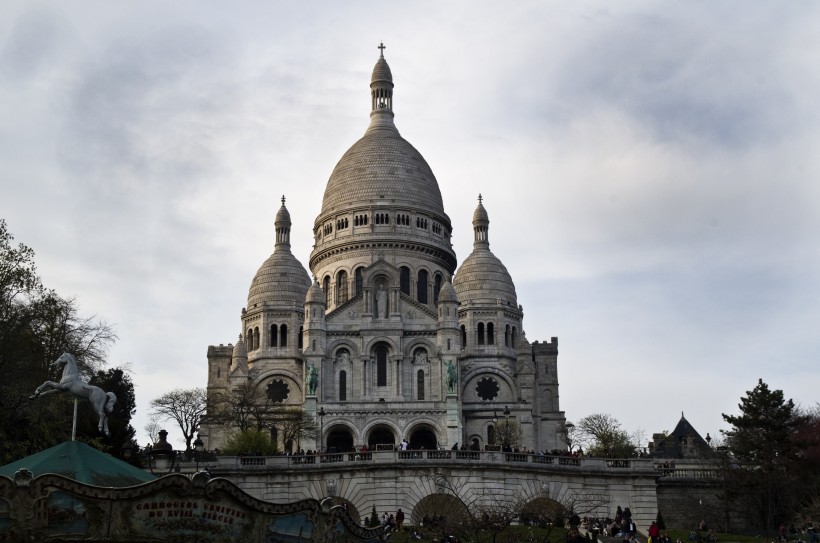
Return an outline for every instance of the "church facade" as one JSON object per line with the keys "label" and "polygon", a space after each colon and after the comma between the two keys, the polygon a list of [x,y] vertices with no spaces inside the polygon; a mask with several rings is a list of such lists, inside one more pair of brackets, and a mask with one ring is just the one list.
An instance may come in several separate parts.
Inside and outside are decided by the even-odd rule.
{"label": "church facade", "polygon": [[[489,248],[489,217],[480,196],[473,218],[474,243],[472,252],[459,266],[451,241],[452,223],[445,211],[438,182],[423,156],[400,135],[394,123],[393,76],[382,52],[373,70],[370,85],[370,123],[364,135],[343,155],[330,175],[313,229],[314,246],[309,263],[310,274],[290,251],[291,219],[284,200],[275,218],[275,249],[252,279],[246,308],[241,310],[241,333],[236,345],[208,347],[208,394],[212,397],[246,385],[263,389],[269,401],[303,410],[320,422],[320,439],[279,445],[284,447],[343,451],[367,445],[371,450],[407,439],[413,449],[449,448],[466,444],[478,447],[500,444],[499,423],[514,436],[514,444],[533,450],[565,449],[560,433],[566,418],[558,405],[557,340],[529,343],[523,331],[523,312],[509,271]],[[223,447],[232,428],[213,425],[201,428],[209,449]]]}

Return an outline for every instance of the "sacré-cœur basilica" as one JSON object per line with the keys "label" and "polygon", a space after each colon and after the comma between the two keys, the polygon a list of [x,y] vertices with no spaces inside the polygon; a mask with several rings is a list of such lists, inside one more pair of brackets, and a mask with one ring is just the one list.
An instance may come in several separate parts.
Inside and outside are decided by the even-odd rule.
{"label": "sacr\u00e9-c\u0153ur basilica", "polygon": [[[407,439],[412,449],[451,448],[454,444],[480,446],[498,444],[497,420],[508,420],[520,434],[520,446],[530,450],[566,449],[559,432],[566,420],[559,406],[557,367],[557,339],[530,343],[524,334],[523,313],[511,275],[490,249],[489,217],[480,196],[473,217],[474,249],[459,265],[451,241],[452,228],[436,178],[422,155],[401,136],[394,122],[394,83],[382,46],[370,82],[371,109],[368,130],[343,155],[331,173],[313,229],[314,243],[309,262],[310,274],[290,251],[291,219],[284,200],[275,217],[275,248],[252,279],[246,307],[241,310],[241,334],[235,345],[208,347],[208,393],[210,397],[247,384],[262,388],[271,402],[299,408],[314,416],[322,412],[321,442],[284,443],[276,427],[270,429],[280,447],[345,451],[367,445],[370,450]],[[201,431],[209,449],[223,448],[232,428],[206,424]]]}

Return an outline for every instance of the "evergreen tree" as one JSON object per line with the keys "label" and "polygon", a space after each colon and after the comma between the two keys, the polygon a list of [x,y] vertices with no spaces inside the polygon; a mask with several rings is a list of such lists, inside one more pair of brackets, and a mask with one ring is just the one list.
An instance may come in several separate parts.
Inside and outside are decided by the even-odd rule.
{"label": "evergreen tree", "polygon": [[729,466],[726,470],[726,496],[738,504],[740,510],[747,511],[749,525],[773,532],[780,523],[791,521],[809,497],[806,492],[813,492],[818,478],[816,467],[807,471],[810,463],[805,457],[807,444],[798,437],[810,422],[809,418],[799,413],[791,399],[785,400],[782,390],[772,390],[760,379],[756,387],[741,398],[739,415],[723,415],[724,420],[733,427],[729,430],[723,431],[731,457]]}

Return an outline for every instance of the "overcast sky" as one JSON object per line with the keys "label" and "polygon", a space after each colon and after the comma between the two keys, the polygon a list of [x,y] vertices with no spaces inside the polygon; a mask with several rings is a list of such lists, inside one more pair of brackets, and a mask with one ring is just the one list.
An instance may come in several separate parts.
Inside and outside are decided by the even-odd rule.
{"label": "overcast sky", "polygon": [[[812,2],[382,2],[93,2],[41,3],[5,0],[0,18],[0,214],[17,241],[32,246],[43,282],[65,297],[76,297],[83,314],[100,316],[115,325],[119,340],[109,354],[112,365],[131,365],[139,408],[134,424],[142,444],[149,400],[175,387],[206,386],[206,347],[236,342],[252,277],[274,248],[273,220],[283,193],[293,220],[292,250],[306,267],[326,181],[342,153],[364,133],[369,121],[369,77],[383,39],[394,78],[396,127],[425,157],[438,178],[460,263],[472,250],[471,218],[479,191],[490,217],[490,247],[513,275],[529,341],[559,337],[560,406],[570,421],[595,412],[611,413],[631,432],[672,430],[683,412],[704,437],[725,427],[720,413],[737,412],[738,399],[761,379],[807,407],[816,404],[820,387],[820,187],[820,4]],[[170,435],[180,444],[179,430],[169,426]]]}

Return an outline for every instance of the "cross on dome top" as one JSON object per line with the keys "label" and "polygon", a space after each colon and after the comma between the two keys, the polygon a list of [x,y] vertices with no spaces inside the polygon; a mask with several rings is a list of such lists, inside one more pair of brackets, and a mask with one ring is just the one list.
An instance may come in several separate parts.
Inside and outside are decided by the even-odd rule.
{"label": "cross on dome top", "polygon": [[380,42],[380,45],[376,48],[380,49],[380,58],[384,59],[384,55],[383,53],[386,48],[386,46],[382,43],[384,42]]}

